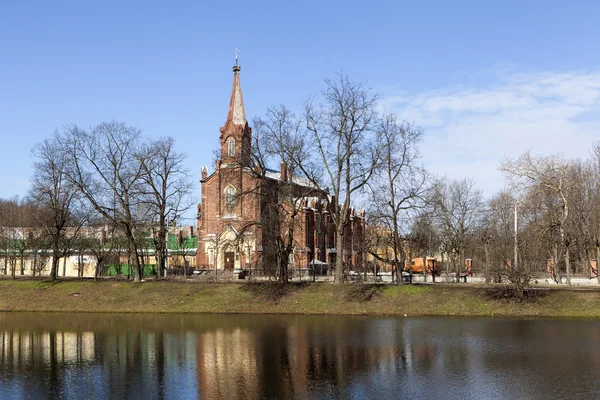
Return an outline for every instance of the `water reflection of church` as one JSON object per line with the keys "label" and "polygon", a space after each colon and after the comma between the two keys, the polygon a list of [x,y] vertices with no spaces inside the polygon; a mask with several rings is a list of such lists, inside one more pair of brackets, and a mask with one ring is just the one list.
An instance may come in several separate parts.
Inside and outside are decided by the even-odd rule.
{"label": "water reflection of church", "polygon": [[[309,398],[317,392],[343,389],[357,376],[374,369],[378,371],[385,369],[393,372],[402,367],[397,364],[405,359],[403,347],[391,342],[389,346],[382,346],[374,342],[370,346],[366,331],[355,330],[355,340],[348,341],[349,334],[356,326],[353,320],[347,319],[336,324],[310,323],[295,324],[289,319],[269,322],[268,318],[260,320],[261,330],[251,320],[257,316],[244,316],[239,326],[229,329],[210,330],[197,336],[196,359],[199,396],[205,398],[251,399],[268,398]],[[330,389],[316,388],[315,385],[321,385]]]}

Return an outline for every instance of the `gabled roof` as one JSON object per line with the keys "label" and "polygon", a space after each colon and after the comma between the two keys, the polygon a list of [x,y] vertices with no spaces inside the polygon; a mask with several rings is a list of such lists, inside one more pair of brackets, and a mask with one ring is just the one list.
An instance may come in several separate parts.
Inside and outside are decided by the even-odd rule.
{"label": "gabled roof", "polygon": [[[304,177],[297,176],[293,176],[292,179],[292,183],[309,188],[311,188],[316,189],[315,185],[308,179]],[[273,170],[267,168],[265,174],[266,178],[278,181],[280,179],[281,173],[280,171]]]}

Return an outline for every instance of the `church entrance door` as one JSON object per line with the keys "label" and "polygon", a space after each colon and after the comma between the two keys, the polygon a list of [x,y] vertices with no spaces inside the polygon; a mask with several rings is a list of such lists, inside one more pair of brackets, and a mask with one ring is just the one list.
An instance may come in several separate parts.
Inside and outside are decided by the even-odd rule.
{"label": "church entrance door", "polygon": [[224,252],[224,269],[227,271],[233,271],[234,267],[235,253],[233,252],[226,252],[228,251]]}

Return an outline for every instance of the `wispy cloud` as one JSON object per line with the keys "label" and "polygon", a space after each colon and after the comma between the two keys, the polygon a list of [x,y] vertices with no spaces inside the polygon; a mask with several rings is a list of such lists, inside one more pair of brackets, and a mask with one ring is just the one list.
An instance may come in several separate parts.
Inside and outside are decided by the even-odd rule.
{"label": "wispy cloud", "polygon": [[588,158],[592,144],[600,139],[600,70],[594,72],[505,74],[485,87],[463,87],[455,89],[446,89],[414,94],[392,94],[381,99],[381,107],[423,127],[425,134],[422,151],[426,165],[435,173],[453,178],[472,177],[489,196],[504,186],[504,181],[497,168],[502,159],[511,156],[515,157],[528,150],[538,154],[562,153],[566,157]]}

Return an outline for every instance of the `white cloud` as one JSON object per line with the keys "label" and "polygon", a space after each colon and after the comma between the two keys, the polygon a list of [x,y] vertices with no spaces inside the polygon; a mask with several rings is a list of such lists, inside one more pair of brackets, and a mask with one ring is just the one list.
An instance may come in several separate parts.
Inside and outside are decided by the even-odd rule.
{"label": "white cloud", "polygon": [[412,94],[392,94],[382,99],[381,106],[405,120],[416,123],[424,128],[425,134],[422,149],[425,163],[432,172],[452,178],[473,178],[488,196],[504,187],[504,180],[496,168],[504,157],[515,157],[528,150],[538,154],[562,153],[566,157],[588,158],[592,143],[600,140],[600,71],[591,72],[510,74],[501,76],[485,88],[477,87],[465,87]]}

